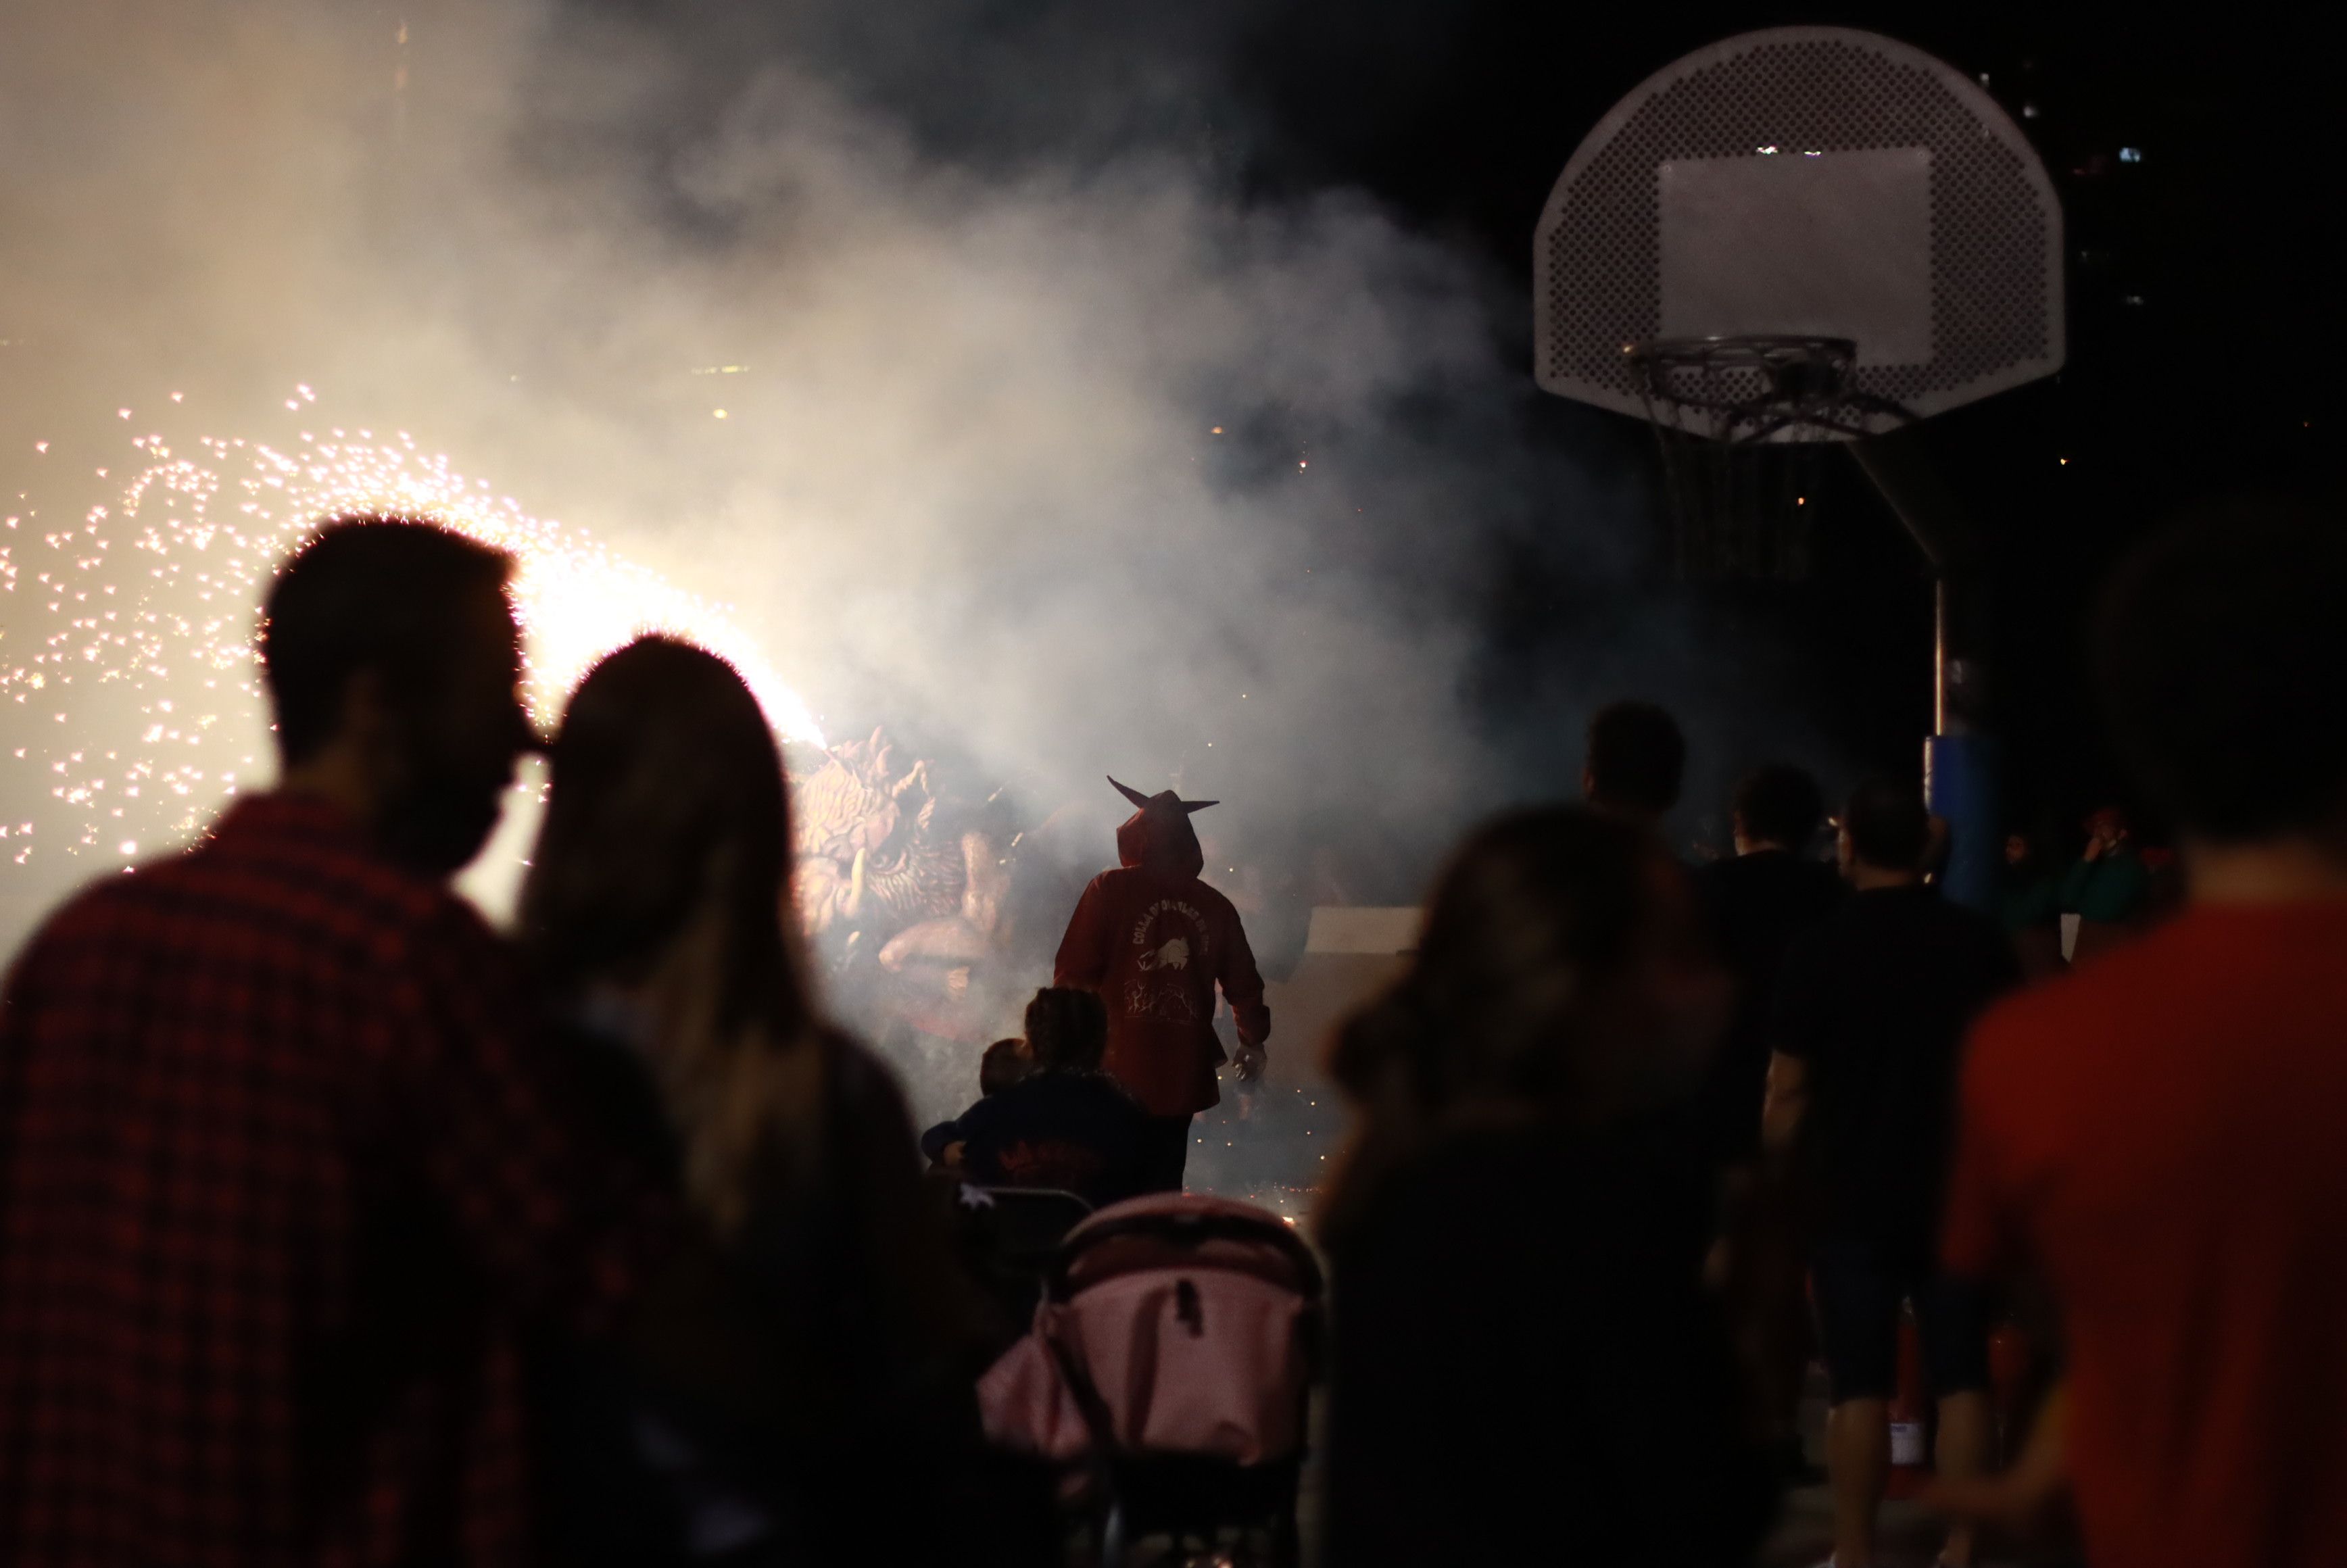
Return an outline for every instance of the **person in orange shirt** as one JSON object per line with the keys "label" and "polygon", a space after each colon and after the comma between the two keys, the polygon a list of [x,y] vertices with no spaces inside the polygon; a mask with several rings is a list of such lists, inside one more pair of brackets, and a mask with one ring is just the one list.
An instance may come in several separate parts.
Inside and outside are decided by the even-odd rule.
{"label": "person in orange shirt", "polygon": [[2185,910],[2148,934],[1990,1011],[1973,1036],[1964,1069],[1943,1252],[1956,1273],[2029,1272],[2045,1281],[2059,1310],[2067,1375],[2022,1458],[2005,1476],[1945,1487],[1942,1503],[1956,1513],[2014,1522],[2072,1495],[2088,1561],[2141,1568],[2246,1568],[2339,1561],[2347,1534],[2347,1172],[2340,1134],[2347,1112],[2347,534],[2336,518],[2244,502],[2165,534],[2123,568],[2096,626],[2096,673],[2110,732],[2143,796],[2177,831],[2189,889]]}
{"label": "person in orange shirt", "polygon": [[1182,1188],[1193,1116],[1220,1101],[1214,1071],[1226,1058],[1213,1027],[1217,986],[1232,1008],[1241,1044],[1235,1066],[1243,1081],[1261,1075],[1270,1025],[1262,980],[1238,914],[1227,898],[1200,879],[1204,859],[1189,815],[1216,802],[1184,802],[1171,789],[1149,797],[1112,779],[1110,783],[1139,808],[1116,832],[1121,866],[1096,877],[1082,894],[1056,957],[1054,985],[1097,990],[1108,1010],[1109,1036],[1102,1069],[1131,1094],[1151,1119],[1147,1191],[1174,1191]]}

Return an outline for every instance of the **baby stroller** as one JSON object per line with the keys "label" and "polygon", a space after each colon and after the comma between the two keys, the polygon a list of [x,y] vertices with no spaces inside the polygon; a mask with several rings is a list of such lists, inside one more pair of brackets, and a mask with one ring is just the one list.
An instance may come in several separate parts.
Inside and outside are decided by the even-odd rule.
{"label": "baby stroller", "polygon": [[1078,1471],[1072,1492],[1102,1568],[1124,1568],[1137,1542],[1167,1536],[1176,1563],[1196,1551],[1290,1567],[1297,1561],[1296,1502],[1320,1335],[1321,1274],[1310,1251],[1285,1221],[1257,1207],[1203,1195],[1163,1194],[1106,1206],[1069,1233],[1047,1273],[1032,1330],[982,1378],[979,1394],[989,1437],[1002,1446],[1051,1457]]}

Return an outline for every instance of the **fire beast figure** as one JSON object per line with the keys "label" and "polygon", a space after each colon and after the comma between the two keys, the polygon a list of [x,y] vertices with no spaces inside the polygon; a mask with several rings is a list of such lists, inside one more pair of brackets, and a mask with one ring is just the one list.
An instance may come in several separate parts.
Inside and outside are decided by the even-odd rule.
{"label": "fire beast figure", "polygon": [[1116,833],[1121,866],[1098,876],[1082,894],[1056,957],[1055,984],[1097,990],[1110,1017],[1104,1070],[1127,1090],[1151,1119],[1151,1190],[1179,1190],[1183,1182],[1193,1116],[1219,1102],[1214,1070],[1226,1058],[1214,1029],[1216,985],[1232,1008],[1240,1042],[1237,1068],[1244,1080],[1260,1075],[1270,1023],[1262,981],[1237,912],[1224,896],[1200,880],[1204,856],[1188,816],[1216,802],[1184,802],[1171,789],[1148,797],[1112,778],[1109,782],[1140,809]]}

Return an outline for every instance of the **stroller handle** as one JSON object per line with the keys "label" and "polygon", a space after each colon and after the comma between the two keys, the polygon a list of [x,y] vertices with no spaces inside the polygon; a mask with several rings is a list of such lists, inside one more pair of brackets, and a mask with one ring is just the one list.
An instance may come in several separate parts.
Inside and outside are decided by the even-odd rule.
{"label": "stroller handle", "polygon": [[1112,1241],[1137,1237],[1164,1241],[1194,1249],[1213,1241],[1225,1240],[1254,1245],[1268,1245],[1279,1251],[1296,1272],[1298,1292],[1308,1301],[1317,1303],[1323,1292],[1322,1273],[1314,1253],[1286,1222],[1227,1214],[1203,1214],[1158,1213],[1112,1216],[1091,1222],[1063,1242],[1043,1276],[1045,1300],[1064,1303],[1072,1294],[1069,1277],[1077,1262],[1093,1247]]}

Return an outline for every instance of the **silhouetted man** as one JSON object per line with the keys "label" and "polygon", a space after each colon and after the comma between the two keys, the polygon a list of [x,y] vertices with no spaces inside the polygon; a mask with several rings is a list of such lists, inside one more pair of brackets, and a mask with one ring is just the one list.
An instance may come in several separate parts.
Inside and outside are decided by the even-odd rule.
{"label": "silhouetted man", "polygon": [[1241,1045],[1236,1070],[1249,1081],[1262,1072],[1270,1022],[1261,979],[1238,914],[1225,896],[1201,880],[1204,855],[1188,816],[1215,802],[1185,802],[1171,790],[1149,796],[1110,780],[1139,810],[1117,830],[1120,867],[1102,873],[1087,887],[1067,928],[1055,962],[1055,985],[1098,991],[1108,1013],[1108,1042],[1103,1066],[1151,1117],[1148,1189],[1178,1191],[1183,1184],[1193,1116],[1220,1102],[1214,1070],[1225,1056],[1213,1027],[1217,986],[1232,1008]]}
{"label": "silhouetted man", "polygon": [[329,525],[286,565],[269,592],[260,642],[283,772],[275,792],[238,801],[195,848],[93,886],[48,920],[10,977],[0,1032],[0,1561],[17,1568],[161,1564],[520,1563],[528,1557],[514,1330],[528,1316],[583,1298],[600,1231],[580,1213],[578,1153],[542,1091],[527,1008],[504,948],[445,883],[485,842],[528,730],[518,693],[519,651],[503,554],[422,523],[355,518]]}
{"label": "silhouetted man", "polygon": [[2178,834],[2189,892],[2183,912],[2147,935],[1996,1009],[1978,1028],[1967,1057],[1945,1245],[1950,1266],[1973,1272],[2027,1270],[2051,1288],[2067,1353],[2067,1378],[2014,1477],[1952,1495],[1951,1503],[2010,1519],[2047,1500],[2067,1477],[2088,1561],[2144,1568],[2234,1568],[2337,1560],[2347,1528],[2347,533],[2339,518],[2240,503],[2164,534],[2123,567],[2096,621],[2094,666],[2107,727],[2137,788]]}
{"label": "silhouetted man", "polygon": [[[1901,1305],[1914,1306],[1929,1381],[1939,1403],[1938,1470],[1951,1478],[1975,1474],[1987,1464],[1992,1439],[1985,1299],[1975,1285],[1940,1273],[1936,1255],[1961,1040],[1974,1017],[2018,978],[2017,960],[1998,925],[1924,886],[1920,869],[1932,840],[1931,820],[1916,786],[1877,779],[1855,790],[1842,815],[1840,854],[1855,896],[1793,946],[1779,981],[1765,1117],[1768,1143],[1783,1149],[1808,1122],[1820,1209],[1812,1257],[1812,1288],[1830,1392],[1826,1455],[1835,1512],[1835,1564],[1861,1568],[1873,1563],[1873,1523],[1891,1466],[1888,1402],[1895,1389]],[[1952,1532],[1940,1561],[1958,1568],[1971,1562],[1970,1533]]]}
{"label": "silhouetted man", "polygon": [[1833,868],[1807,856],[1825,816],[1822,794],[1814,778],[1799,767],[1775,764],[1756,770],[1738,785],[1732,807],[1734,856],[1700,867],[1693,876],[1722,960],[1738,982],[1737,1010],[1714,1063],[1707,1091],[1713,1132],[1721,1160],[1732,1165],[1757,1156],[1778,979],[1794,938],[1824,920],[1841,901],[1848,886]]}
{"label": "silhouetted man", "polygon": [[1608,705],[1594,717],[1588,727],[1583,784],[1585,801],[1599,813],[1655,830],[1680,798],[1686,761],[1686,743],[1676,723],[1666,711],[1652,703],[1624,701]]}
{"label": "silhouetted man", "polygon": [[1738,784],[1731,808],[1735,856],[1700,867],[1692,875],[1718,955],[1737,983],[1736,1009],[1703,1084],[1705,1134],[1710,1156],[1723,1174],[1723,1218],[1737,1266],[1727,1278],[1727,1310],[1756,1381],[1753,1396],[1776,1427],[1780,1465],[1788,1477],[1803,1477],[1809,1470],[1796,1421],[1813,1339],[1804,1285],[1809,1262],[1801,1188],[1785,1169],[1768,1167],[1759,1160],[1761,1117],[1778,979],[1792,942],[1829,917],[1848,889],[1833,868],[1807,856],[1825,815],[1816,780],[1799,767],[1778,764],[1757,769]]}

